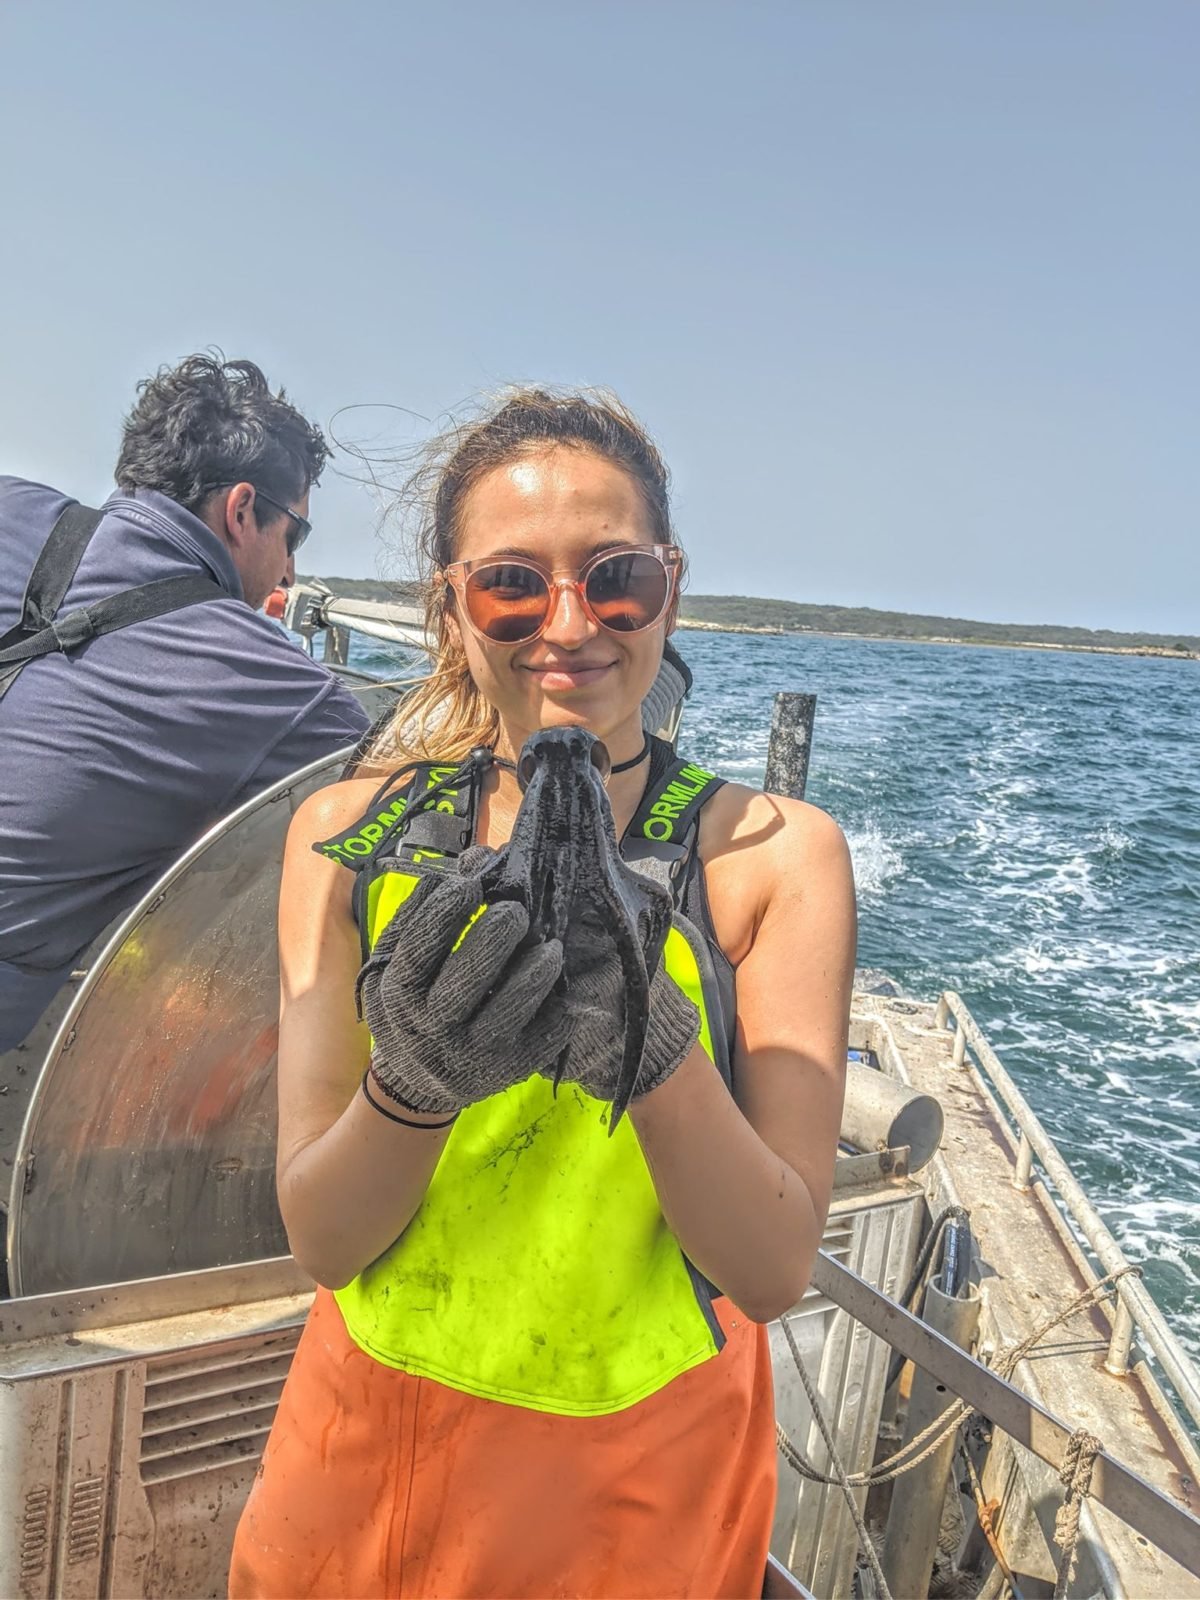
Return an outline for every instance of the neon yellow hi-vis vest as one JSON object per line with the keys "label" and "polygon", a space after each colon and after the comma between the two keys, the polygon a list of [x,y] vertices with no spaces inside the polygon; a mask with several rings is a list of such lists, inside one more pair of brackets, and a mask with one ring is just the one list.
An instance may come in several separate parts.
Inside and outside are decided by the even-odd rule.
{"label": "neon yellow hi-vis vest", "polygon": [[[386,1364],[472,1394],[560,1415],[601,1415],[628,1407],[715,1354],[723,1343],[707,1290],[666,1225],[630,1118],[608,1137],[607,1106],[566,1081],[558,1089],[539,1074],[464,1111],[454,1125],[420,1209],[396,1243],[336,1296],[350,1335],[365,1352]],[[373,878],[367,897],[367,928],[371,947],[418,881],[408,872],[390,869]],[[711,1057],[713,1048],[697,962],[687,938],[673,926],[663,955],[667,971],[701,1009],[701,1043]]]}

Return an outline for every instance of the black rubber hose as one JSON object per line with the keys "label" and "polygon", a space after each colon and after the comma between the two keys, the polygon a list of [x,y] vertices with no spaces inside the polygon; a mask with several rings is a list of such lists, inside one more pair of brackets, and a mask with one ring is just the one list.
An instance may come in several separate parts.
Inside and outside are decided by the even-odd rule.
{"label": "black rubber hose", "polygon": [[[969,1237],[970,1212],[957,1204],[945,1208],[934,1221],[921,1248],[909,1282],[898,1303],[911,1311],[927,1285],[935,1253],[945,1231],[951,1224],[955,1224],[956,1252],[963,1266],[955,1276],[965,1275],[965,1267],[970,1251],[961,1247]],[[890,1389],[898,1378],[906,1359],[901,1353],[896,1353],[889,1368],[885,1389]]]}
{"label": "black rubber hose", "polygon": [[942,1292],[951,1298],[959,1298],[967,1283],[969,1267],[970,1234],[969,1225],[964,1219],[952,1218],[946,1225],[942,1267]]}

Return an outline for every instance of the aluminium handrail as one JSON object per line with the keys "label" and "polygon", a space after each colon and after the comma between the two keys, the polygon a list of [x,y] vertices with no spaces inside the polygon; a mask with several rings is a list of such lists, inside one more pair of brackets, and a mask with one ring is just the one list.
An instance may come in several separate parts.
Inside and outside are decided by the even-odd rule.
{"label": "aluminium handrail", "polygon": [[[937,1003],[934,1026],[945,1028],[952,1017],[956,1025],[953,1059],[962,1066],[968,1044],[978,1067],[984,1071],[1017,1125],[1019,1133],[1013,1182],[1017,1188],[1028,1188],[1033,1156],[1037,1157],[1076,1226],[1108,1275],[1131,1265],[1113,1234],[1104,1223],[1032,1108],[1005,1069],[966,1004],[955,991],[946,990]],[[1136,1273],[1121,1277],[1115,1286],[1119,1300],[1106,1367],[1118,1376],[1128,1370],[1128,1353],[1135,1325],[1196,1426],[1200,1428],[1200,1373],[1165,1320],[1158,1306]]]}
{"label": "aluminium handrail", "polygon": [[387,642],[401,643],[423,649],[429,648],[423,608],[402,602],[379,602],[331,597],[321,604],[321,622],[328,628],[344,628]]}

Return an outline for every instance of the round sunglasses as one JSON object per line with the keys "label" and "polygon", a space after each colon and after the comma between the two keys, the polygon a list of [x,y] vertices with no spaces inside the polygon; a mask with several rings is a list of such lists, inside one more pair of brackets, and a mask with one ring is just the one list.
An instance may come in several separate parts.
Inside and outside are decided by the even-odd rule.
{"label": "round sunglasses", "polygon": [[684,557],[678,545],[622,547],[599,552],[571,576],[557,575],[533,560],[500,556],[449,564],[440,570],[437,579],[450,585],[460,601],[462,613],[475,632],[489,642],[510,645],[525,643],[537,638],[549,623],[555,609],[558,589],[574,589],[586,615],[603,629],[620,634],[643,631],[658,622],[666,612],[677,587]]}

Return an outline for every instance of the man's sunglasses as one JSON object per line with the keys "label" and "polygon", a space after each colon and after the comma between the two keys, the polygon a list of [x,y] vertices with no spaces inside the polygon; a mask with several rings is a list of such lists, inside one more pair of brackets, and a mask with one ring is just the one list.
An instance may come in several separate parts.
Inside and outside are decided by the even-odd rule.
{"label": "man's sunglasses", "polygon": [[490,642],[515,646],[535,639],[545,630],[555,609],[559,588],[574,589],[586,614],[601,627],[616,634],[639,632],[652,626],[664,616],[676,591],[684,557],[678,545],[661,545],[627,547],[598,553],[572,576],[557,575],[532,560],[496,557],[450,564],[439,571],[438,580],[450,585],[459,599],[464,616],[475,632]]}
{"label": "man's sunglasses", "polygon": [[286,534],[286,547],[289,556],[294,556],[308,537],[312,530],[312,525],[310,521],[273,498],[255,485],[257,498],[262,500],[288,517],[291,523]]}

